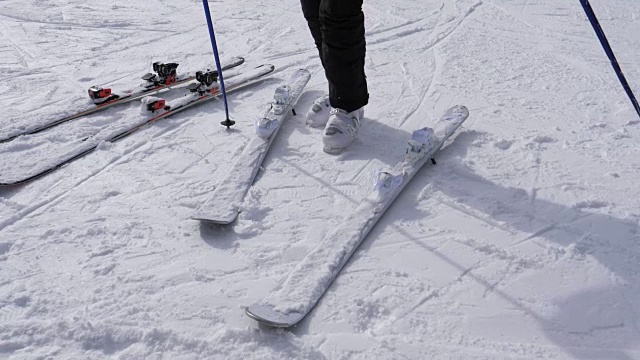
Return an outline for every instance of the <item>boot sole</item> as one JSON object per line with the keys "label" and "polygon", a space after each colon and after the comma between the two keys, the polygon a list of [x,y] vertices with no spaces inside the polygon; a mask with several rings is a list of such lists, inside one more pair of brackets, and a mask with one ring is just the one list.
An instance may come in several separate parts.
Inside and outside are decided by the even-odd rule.
{"label": "boot sole", "polygon": [[327,146],[323,147],[323,151],[328,154],[333,155],[338,155],[342,153],[346,148],[334,148],[326,147]]}

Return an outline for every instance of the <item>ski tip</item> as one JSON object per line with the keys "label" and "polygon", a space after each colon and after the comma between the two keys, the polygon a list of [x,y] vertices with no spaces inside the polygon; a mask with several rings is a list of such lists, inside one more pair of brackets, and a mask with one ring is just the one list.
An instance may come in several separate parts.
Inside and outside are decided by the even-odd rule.
{"label": "ski tip", "polygon": [[463,117],[465,118],[469,116],[469,111],[467,107],[463,105],[457,105],[452,107],[447,111],[447,115],[448,114],[454,115],[458,117]]}
{"label": "ski tip", "polygon": [[311,74],[309,70],[305,68],[299,68],[294,71],[294,74],[301,75],[308,75],[310,76]]}
{"label": "ski tip", "polygon": [[245,309],[245,314],[252,319],[266,326],[277,328],[289,328],[297,324],[304,316],[304,314],[293,312],[289,314],[282,314],[276,311],[272,306],[266,305],[255,304]]}
{"label": "ski tip", "polygon": [[459,126],[463,122],[469,117],[469,111],[466,106],[461,105],[457,105],[450,108],[443,114],[439,120],[440,122],[445,123],[451,126]]}
{"label": "ski tip", "polygon": [[223,186],[218,186],[209,197],[191,216],[191,219],[220,225],[228,225],[234,222],[237,218],[239,214],[239,211],[234,201],[229,201],[229,198],[225,196]]}
{"label": "ski tip", "polygon": [[237,215],[232,217],[230,216],[225,218],[219,217],[208,216],[203,214],[197,213],[193,215],[192,214],[191,219],[202,222],[207,223],[221,225],[229,225],[235,221],[237,217]]}
{"label": "ski tip", "polygon": [[209,219],[197,216],[192,216],[191,219],[194,220],[199,221],[203,223],[213,224],[218,225],[230,225],[234,221],[218,220]]}
{"label": "ski tip", "polygon": [[275,65],[271,64],[263,64],[259,66],[255,69],[263,68],[263,67],[268,69],[271,72],[275,70]]}
{"label": "ski tip", "polygon": [[6,137],[7,138],[0,139],[0,143],[5,143],[11,141],[20,136],[22,136],[22,134],[18,134],[18,135]]}

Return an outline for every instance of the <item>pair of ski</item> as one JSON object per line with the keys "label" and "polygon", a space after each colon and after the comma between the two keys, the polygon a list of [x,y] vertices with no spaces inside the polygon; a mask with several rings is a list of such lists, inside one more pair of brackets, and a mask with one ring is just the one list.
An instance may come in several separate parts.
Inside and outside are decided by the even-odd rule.
{"label": "pair of ski", "polygon": [[[432,128],[424,128],[414,131],[408,143],[405,158],[391,170],[378,172],[374,188],[349,215],[345,217],[344,221],[330,232],[321,243],[302,260],[283,280],[278,287],[257,303],[246,308],[245,313],[251,318],[270,327],[287,328],[296,325],[312,310],[352,255],[370,231],[417,172],[429,161],[435,162],[434,156],[470,115],[465,106],[454,106],[446,111]],[[271,108],[256,125],[257,135],[248,144],[230,171],[207,200],[192,217],[197,220],[219,224],[229,224],[237,218],[240,205],[252,184],[266,154],[281,125],[296,102],[309,78],[309,73],[303,70],[297,70],[288,84],[276,90]]]}
{"label": "pair of ski", "polygon": [[[147,110],[153,113],[150,117],[142,119],[124,128],[119,128],[103,136],[95,136],[84,139],[78,147],[51,163],[34,164],[27,173],[14,174],[9,172],[0,173],[0,186],[10,186],[22,184],[33,180],[48,174],[96,150],[100,143],[117,141],[133,133],[147,125],[218,97],[221,93],[217,80],[217,72],[199,72],[195,75],[182,78],[177,77],[175,73],[176,64],[170,64],[169,71],[163,78],[165,82],[160,81],[156,86],[150,86],[141,85],[139,89],[127,92],[122,95],[115,95],[104,89],[94,87],[89,91],[94,101],[102,97],[105,101],[93,109],[87,111],[91,113],[116,105],[142,98]],[[240,72],[228,78],[226,90],[231,92],[253,84],[274,71],[274,65],[262,65],[254,69]],[[191,80],[197,80],[188,86],[190,93],[168,104],[162,99],[146,97],[162,90],[184,84]],[[23,135],[36,133],[53,127],[87,114],[82,112],[27,131]],[[235,58],[225,64],[223,68],[228,69],[238,66],[244,62],[244,58]],[[155,74],[149,74],[143,77],[152,80]],[[13,140],[20,135],[13,135]],[[165,83],[168,78],[169,84]]]}
{"label": "pair of ski", "polygon": [[405,158],[391,170],[378,172],[374,187],[352,212],[348,214],[340,224],[329,232],[322,242],[304,258],[280,283],[276,288],[260,301],[246,308],[245,313],[251,318],[267,326],[279,328],[289,328],[300,322],[315,306],[370,231],[409,182],[424,165],[430,161],[434,163],[433,157],[469,116],[468,110],[463,106],[453,106],[436,123],[434,128],[425,128],[414,131],[409,142]]}
{"label": "pair of ski", "polygon": [[[154,73],[145,74],[142,78],[145,82],[135,88],[115,93],[109,88],[104,88],[96,86],[91,87],[88,91],[89,96],[94,104],[87,107],[67,116],[45,123],[14,130],[0,139],[0,143],[8,142],[22,136],[36,134],[64,123],[119,105],[125,104],[162,91],[184,85],[197,80],[199,72],[194,74],[182,75],[177,74],[178,63],[161,63],[157,62],[153,64]],[[234,57],[223,62],[222,66],[222,70],[227,70],[242,65],[246,59],[239,57]],[[213,73],[217,74],[217,70],[209,73]]]}

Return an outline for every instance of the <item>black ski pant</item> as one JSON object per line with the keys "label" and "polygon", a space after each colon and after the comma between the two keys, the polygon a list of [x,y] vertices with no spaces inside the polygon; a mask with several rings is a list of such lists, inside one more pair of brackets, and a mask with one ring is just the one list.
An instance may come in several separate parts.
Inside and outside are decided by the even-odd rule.
{"label": "black ski pant", "polygon": [[364,69],[366,45],[365,38],[364,15],[362,11],[363,0],[301,0],[302,10],[307,21],[319,53],[329,85],[330,106],[350,112],[366,105],[369,97]]}

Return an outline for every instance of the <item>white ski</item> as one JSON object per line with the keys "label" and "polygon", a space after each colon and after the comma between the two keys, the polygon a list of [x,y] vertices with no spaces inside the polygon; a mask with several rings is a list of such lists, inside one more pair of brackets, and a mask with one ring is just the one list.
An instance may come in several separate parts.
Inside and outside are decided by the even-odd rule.
{"label": "white ski", "polygon": [[401,191],[424,164],[433,158],[434,154],[442,147],[444,143],[469,116],[467,108],[463,106],[456,106],[451,108],[438,120],[433,129],[425,128],[415,131],[410,141],[405,158],[388,172],[378,171],[374,188],[360,204],[345,218],[343,222],[330,231],[323,241],[300,262],[271,293],[259,302],[247,308],[245,312],[250,317],[268,326],[286,328],[295,325],[307,315],[324,294],[343,267],[367,235]]}
{"label": "white ski", "polygon": [[277,88],[274,95],[274,99],[269,109],[262,118],[256,122],[256,136],[248,143],[240,156],[233,166],[228,174],[216,188],[209,198],[196,212],[192,217],[193,219],[221,224],[230,224],[237,218],[239,211],[238,205],[242,202],[254,179],[269,148],[282,124],[297,101],[310,78],[310,74],[307,70],[299,69],[294,72],[288,83]]}

